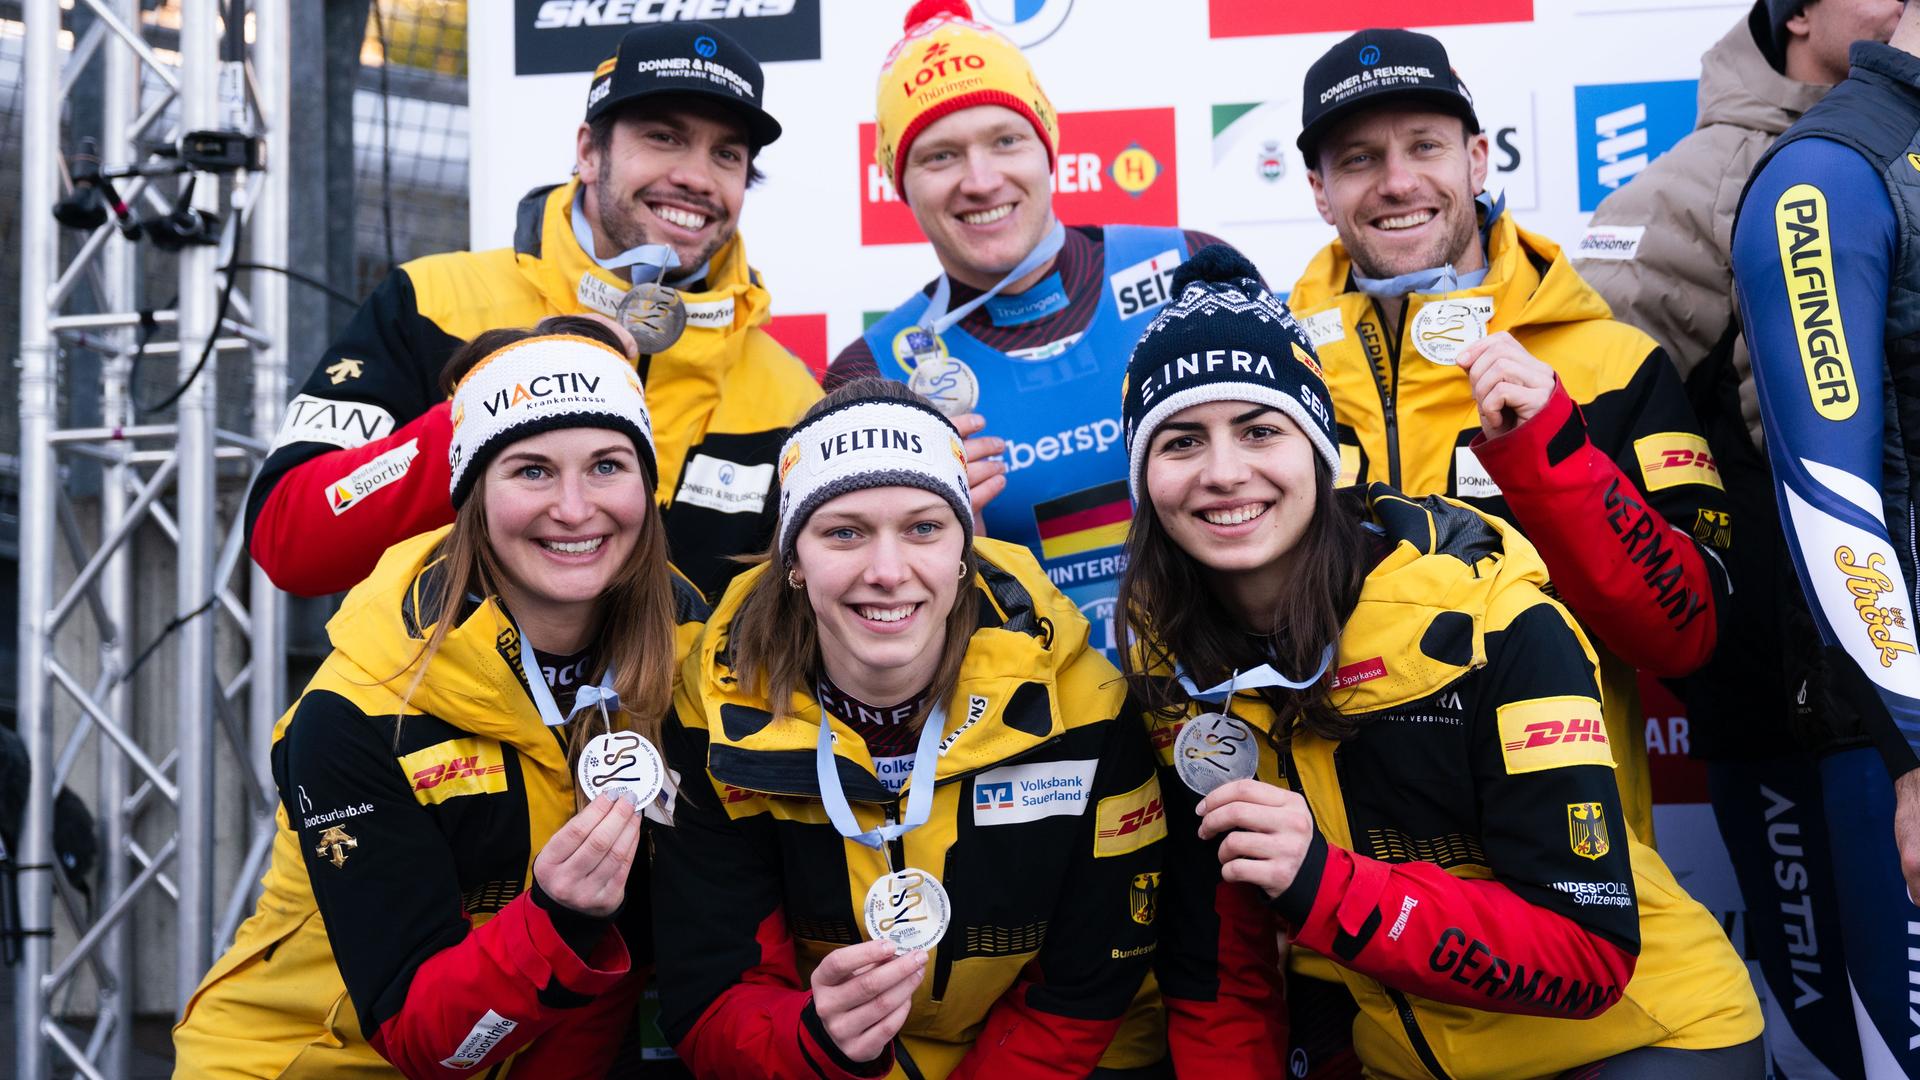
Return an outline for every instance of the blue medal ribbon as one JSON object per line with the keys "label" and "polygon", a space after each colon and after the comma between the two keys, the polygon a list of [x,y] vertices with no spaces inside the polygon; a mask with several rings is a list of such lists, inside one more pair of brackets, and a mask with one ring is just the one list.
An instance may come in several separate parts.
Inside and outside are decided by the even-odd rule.
{"label": "blue medal ribbon", "polygon": [[[571,222],[576,242],[601,268],[617,273],[626,270],[631,285],[664,280],[668,272],[681,266],[678,256],[670,245],[649,243],[636,246],[610,258],[602,259],[596,255],[591,228],[583,210],[584,188],[573,201],[571,209]],[[702,264],[693,274],[679,275],[679,280],[690,281],[706,276],[709,264]]]}
{"label": "blue medal ribbon", "polygon": [[[818,784],[824,808],[831,822],[843,837],[877,850],[930,820],[939,740],[947,714],[942,703],[934,707],[923,723],[907,785],[909,789],[905,813],[901,821],[864,831],[860,830],[840,779],[832,746],[831,718],[822,710],[816,756]],[[929,778],[923,783],[914,783],[921,774]]]}
{"label": "blue medal ribbon", "polygon": [[1065,244],[1065,228],[1057,220],[1052,229],[1021,262],[990,289],[956,309],[948,310],[952,294],[952,280],[944,273],[939,278],[929,304],[917,321],[921,329],[936,337],[997,295],[1009,285],[1038,269],[1056,256]]}

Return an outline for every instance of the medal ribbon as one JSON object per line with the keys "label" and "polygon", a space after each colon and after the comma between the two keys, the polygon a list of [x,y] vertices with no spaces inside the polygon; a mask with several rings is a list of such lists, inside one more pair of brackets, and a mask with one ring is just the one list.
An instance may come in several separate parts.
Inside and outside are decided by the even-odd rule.
{"label": "medal ribbon", "polygon": [[583,207],[584,193],[584,188],[573,202],[571,209],[571,222],[576,243],[602,268],[615,272],[632,268],[627,276],[632,284],[663,280],[667,271],[677,268],[680,264],[677,254],[669,245],[648,243],[636,246],[604,260],[596,255],[591,228],[585,216]]}
{"label": "medal ribbon", "polygon": [[950,311],[952,287],[950,278],[944,272],[937,282],[929,305],[919,318],[918,325],[924,330],[937,336],[997,295],[1007,286],[1038,269],[1056,256],[1064,245],[1066,228],[1057,221],[1052,229],[1023,260],[989,290],[958,308]]}
{"label": "medal ribbon", "polygon": [[[832,747],[831,719],[823,710],[816,754],[817,778],[823,804],[830,820],[843,837],[876,849],[926,823],[931,815],[938,746],[946,717],[944,704],[936,705],[923,723],[907,785],[909,789],[905,814],[899,822],[861,832],[840,780]],[[920,775],[927,775],[926,783],[914,783]]]}
{"label": "medal ribbon", "polygon": [[619,698],[613,687],[613,672],[610,666],[604,673],[598,686],[583,685],[576,695],[573,707],[565,717],[560,715],[556,701],[535,659],[532,670],[528,670],[528,660],[533,654],[533,650],[524,633],[509,619],[519,643],[520,653],[519,666],[530,695],[546,726],[555,727],[565,724],[584,709],[596,705],[602,705],[602,711],[619,708]]}
{"label": "medal ribbon", "polygon": [[1178,683],[1191,699],[1212,704],[1222,704],[1228,701],[1240,690],[1254,690],[1276,686],[1297,690],[1306,689],[1316,684],[1324,675],[1335,655],[1335,647],[1330,643],[1325,649],[1319,666],[1315,673],[1302,682],[1290,680],[1268,664],[1243,672],[1236,669],[1225,682],[1204,690],[1197,688],[1183,666],[1176,664],[1175,672]]}

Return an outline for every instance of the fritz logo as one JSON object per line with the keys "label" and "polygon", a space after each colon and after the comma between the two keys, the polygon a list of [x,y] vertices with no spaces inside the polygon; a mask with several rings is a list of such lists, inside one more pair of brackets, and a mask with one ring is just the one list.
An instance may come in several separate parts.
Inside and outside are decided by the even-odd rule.
{"label": "fritz logo", "polygon": [[1592,211],[1605,196],[1624,185],[1693,129],[1696,115],[1697,82],[1691,80],[1574,87],[1577,128],[1581,211]]}
{"label": "fritz logo", "polygon": [[481,765],[479,755],[461,758],[457,757],[447,762],[434,765],[416,772],[412,776],[415,791],[422,791],[436,787],[444,782],[450,782],[469,777],[481,777],[504,772],[504,764]]}
{"label": "fritz logo", "polygon": [[[1058,219],[1069,225],[1124,221],[1139,225],[1174,226],[1178,219],[1178,176],[1174,108],[1164,108],[1059,113],[1058,118],[1059,141],[1051,180],[1052,206]],[[876,125],[866,122],[859,127],[857,169],[862,245],[918,243],[925,239],[911,211],[892,188],[889,171],[876,161]],[[949,56],[934,60],[950,66],[959,61]]]}
{"label": "fritz logo", "polygon": [[1103,838],[1115,838],[1127,836],[1149,827],[1164,817],[1164,809],[1160,798],[1154,798],[1146,805],[1123,813],[1116,825],[1098,830],[1098,835]]}
{"label": "fritz logo", "polygon": [[1900,653],[1915,653],[1915,645],[1894,639],[1893,630],[1908,628],[1904,610],[1897,606],[1879,606],[1880,597],[1895,590],[1894,582],[1883,570],[1886,560],[1885,554],[1873,553],[1860,565],[1852,548],[1841,546],[1834,553],[1835,566],[1845,575],[1847,588],[1858,616],[1866,626],[1871,645],[1877,649],[1882,667],[1891,667]]}
{"label": "fritz logo", "polygon": [[1507,741],[1505,747],[1509,751],[1585,742],[1604,744],[1608,742],[1603,720],[1596,718],[1576,718],[1566,720],[1546,720],[1528,724],[1522,729],[1526,738]]}
{"label": "fritz logo", "polygon": [[978,785],[975,791],[975,811],[988,810],[1004,810],[1013,808],[1013,785],[1010,781]]}
{"label": "fritz logo", "polygon": [[528,402],[534,402],[560,394],[588,395],[597,393],[599,377],[576,372],[560,372],[555,374],[537,376],[508,388],[503,388],[482,403],[490,416],[496,416],[506,409]]}

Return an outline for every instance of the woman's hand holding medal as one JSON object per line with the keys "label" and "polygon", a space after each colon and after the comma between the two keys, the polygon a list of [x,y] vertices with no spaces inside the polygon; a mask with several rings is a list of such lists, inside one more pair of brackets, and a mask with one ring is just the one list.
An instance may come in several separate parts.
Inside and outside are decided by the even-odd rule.
{"label": "woman's hand holding medal", "polygon": [[555,833],[534,861],[534,877],[542,889],[555,901],[570,910],[601,918],[611,916],[622,904],[641,833],[642,818],[631,802],[614,791],[600,794]]}
{"label": "woman's hand holding medal", "polygon": [[869,1062],[880,1056],[900,1029],[909,1013],[915,991],[924,975],[928,953],[917,948],[896,956],[893,942],[883,939],[840,948],[825,956],[811,976],[814,1009],[827,1032],[842,1054],[854,1062]]}
{"label": "woman's hand holding medal", "polygon": [[1198,833],[1203,840],[1224,834],[1218,852],[1223,880],[1253,884],[1275,899],[1292,885],[1310,846],[1315,829],[1306,800],[1300,794],[1253,779],[1242,779],[1220,786],[1202,799],[1195,810],[1201,821]]}

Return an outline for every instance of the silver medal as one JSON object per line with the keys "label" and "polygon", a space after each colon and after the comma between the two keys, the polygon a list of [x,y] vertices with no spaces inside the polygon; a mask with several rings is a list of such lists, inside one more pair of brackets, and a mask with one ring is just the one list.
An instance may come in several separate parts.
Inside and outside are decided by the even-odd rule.
{"label": "silver medal", "polygon": [[590,740],[580,756],[577,767],[577,778],[581,792],[589,802],[604,791],[631,796],[636,809],[643,809],[652,804],[661,791],[665,774],[663,759],[651,742],[637,732],[620,731],[597,735]]}
{"label": "silver medal", "polygon": [[870,888],[864,901],[864,918],[871,939],[892,941],[897,955],[918,949],[932,949],[942,938],[951,920],[951,907],[947,893],[939,881],[924,871],[910,867],[881,877]]}
{"label": "silver medal", "polygon": [[951,419],[974,411],[979,403],[979,379],[967,364],[949,356],[932,356],[917,364],[909,380],[909,387],[932,403],[939,411]]}
{"label": "silver medal", "polygon": [[1411,333],[1416,350],[1431,362],[1451,366],[1457,364],[1459,354],[1469,346],[1485,337],[1487,318],[1481,305],[1463,301],[1436,301],[1425,304],[1412,320]]}
{"label": "silver medal", "polygon": [[1182,726],[1175,742],[1173,758],[1177,774],[1190,789],[1203,796],[1231,781],[1250,778],[1256,775],[1259,754],[1253,731],[1246,723],[1231,715],[1209,712],[1195,717]]}
{"label": "silver medal", "polygon": [[678,291],[659,283],[648,282],[634,286],[620,300],[615,310],[615,317],[633,336],[642,355],[654,355],[665,351],[681,337],[687,322],[687,311]]}

